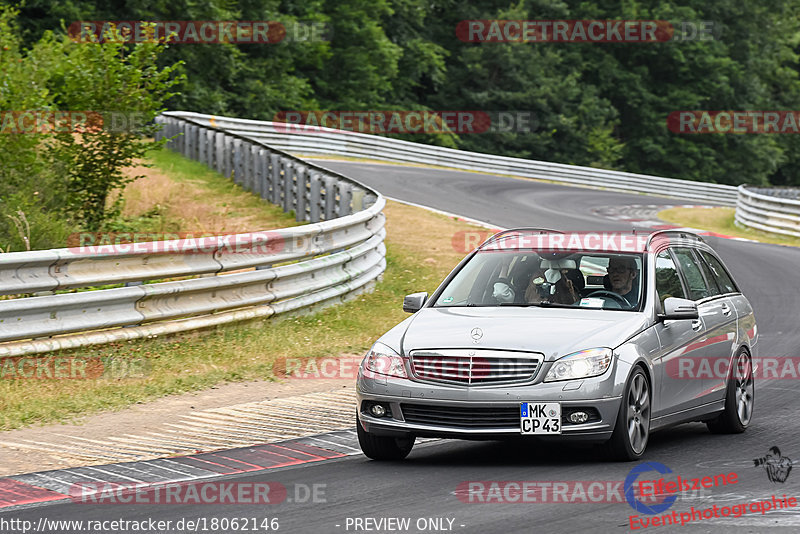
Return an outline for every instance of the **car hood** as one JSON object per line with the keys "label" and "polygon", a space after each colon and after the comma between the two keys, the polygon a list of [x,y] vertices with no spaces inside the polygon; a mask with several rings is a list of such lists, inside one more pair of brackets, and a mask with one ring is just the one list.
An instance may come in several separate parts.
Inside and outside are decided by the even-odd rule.
{"label": "car hood", "polygon": [[[597,347],[615,348],[648,326],[646,318],[642,313],[622,311],[526,307],[528,308],[503,307],[491,308],[441,307],[443,308],[422,308],[408,325],[402,339],[403,354],[415,349],[478,348],[540,352],[549,361],[577,351]],[[482,334],[477,343],[473,341],[473,331],[476,327]]]}

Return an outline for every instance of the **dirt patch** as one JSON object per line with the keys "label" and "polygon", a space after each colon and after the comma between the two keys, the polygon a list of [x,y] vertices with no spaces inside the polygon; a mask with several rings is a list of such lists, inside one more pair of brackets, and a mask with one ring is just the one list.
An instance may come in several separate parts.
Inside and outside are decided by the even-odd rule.
{"label": "dirt patch", "polygon": [[[222,177],[206,169],[196,178],[189,177],[175,178],[174,173],[168,174],[157,168],[139,165],[125,170],[127,176],[144,176],[124,188],[124,204],[122,214],[125,219],[136,221],[136,226],[149,226],[146,231],[173,232],[177,231],[214,234],[237,233],[286,227],[295,225],[294,220],[279,208],[261,200]],[[135,219],[148,216],[149,222]]]}

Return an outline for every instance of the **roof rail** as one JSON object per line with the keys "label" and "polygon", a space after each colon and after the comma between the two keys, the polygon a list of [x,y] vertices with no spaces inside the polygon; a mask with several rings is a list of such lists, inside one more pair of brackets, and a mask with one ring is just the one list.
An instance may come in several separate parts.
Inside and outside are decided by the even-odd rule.
{"label": "roof rail", "polygon": [[487,238],[478,248],[478,250],[489,244],[496,241],[506,235],[514,233],[523,232],[549,233],[564,234],[564,232],[545,228],[531,227],[517,227],[498,232]]}
{"label": "roof rail", "polygon": [[677,229],[666,229],[653,232],[649,235],[646,245],[646,249],[649,249],[651,243],[655,238],[672,234],[685,239],[693,239],[702,243],[706,243],[704,239],[699,235],[687,230]]}

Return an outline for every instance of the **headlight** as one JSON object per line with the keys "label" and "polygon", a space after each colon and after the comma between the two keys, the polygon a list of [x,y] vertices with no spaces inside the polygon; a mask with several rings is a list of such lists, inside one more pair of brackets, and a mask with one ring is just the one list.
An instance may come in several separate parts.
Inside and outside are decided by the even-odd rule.
{"label": "headlight", "polygon": [[548,382],[559,381],[592,377],[602,375],[609,367],[612,360],[613,351],[609,348],[593,348],[566,355],[555,362],[550,369],[543,381]]}
{"label": "headlight", "polygon": [[391,376],[401,378],[407,378],[403,360],[393,349],[377,341],[368,352],[365,357],[363,365],[366,377],[371,373],[386,376]]}

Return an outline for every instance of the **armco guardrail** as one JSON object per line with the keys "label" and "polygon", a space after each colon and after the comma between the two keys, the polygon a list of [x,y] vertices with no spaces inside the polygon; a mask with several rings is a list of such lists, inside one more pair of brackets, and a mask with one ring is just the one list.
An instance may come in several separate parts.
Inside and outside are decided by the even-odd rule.
{"label": "armco guardrail", "polygon": [[800,189],[786,188],[766,188],[750,187],[742,185],[738,187],[738,195],[735,218],[737,224],[748,227],[779,234],[800,237]]}
{"label": "armco guardrail", "polygon": [[429,164],[476,171],[533,178],[620,191],[653,194],[732,206],[736,204],[737,193],[735,186],[698,182],[523,159],[457,150],[372,135],[325,128],[306,128],[296,125],[222,117],[188,112],[169,112],[168,116],[189,118],[204,124],[215,126],[229,132],[268,143],[285,151],[298,154],[318,155],[331,154],[399,162]]}
{"label": "armco guardrail", "polygon": [[[165,126],[161,134],[173,138],[167,146],[223,172],[245,188],[297,215],[297,220],[312,223],[292,228],[191,240],[74,248],[20,253],[0,254],[0,295],[39,294],[0,301],[0,358],[190,330],[297,310],[313,310],[360,294],[385,271],[383,196],[360,183],[253,140],[178,116],[162,116],[157,120]],[[73,293],[58,293],[58,290],[185,277],[195,278]]]}

